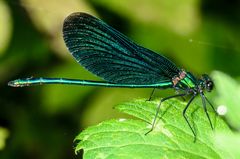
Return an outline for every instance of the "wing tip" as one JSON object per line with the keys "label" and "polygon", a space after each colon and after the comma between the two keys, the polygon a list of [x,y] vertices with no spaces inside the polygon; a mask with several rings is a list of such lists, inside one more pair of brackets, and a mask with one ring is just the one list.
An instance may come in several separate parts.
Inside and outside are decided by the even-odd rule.
{"label": "wing tip", "polygon": [[93,16],[88,13],[82,12],[73,12],[64,19],[62,30],[63,34],[68,30],[74,28],[74,26],[75,26],[82,23],[82,24],[84,23],[88,23],[89,21],[93,21],[97,19],[97,18]]}
{"label": "wing tip", "polygon": [[95,18],[93,16],[87,13],[83,12],[74,12],[72,13],[66,17],[63,24],[63,28],[69,24],[69,23],[76,22],[74,21],[78,19],[79,20],[86,18]]}

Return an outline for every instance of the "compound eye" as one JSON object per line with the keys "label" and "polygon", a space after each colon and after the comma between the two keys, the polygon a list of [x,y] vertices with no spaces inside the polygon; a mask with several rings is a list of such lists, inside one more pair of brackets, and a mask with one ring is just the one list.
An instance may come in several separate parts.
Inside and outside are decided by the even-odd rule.
{"label": "compound eye", "polygon": [[214,85],[212,81],[207,81],[206,86],[207,91],[210,92],[213,88]]}

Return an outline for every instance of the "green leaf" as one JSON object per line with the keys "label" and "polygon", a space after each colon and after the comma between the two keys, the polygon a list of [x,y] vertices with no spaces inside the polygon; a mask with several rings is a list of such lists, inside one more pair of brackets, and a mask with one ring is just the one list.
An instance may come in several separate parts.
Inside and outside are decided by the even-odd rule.
{"label": "green leaf", "polygon": [[1,23],[0,28],[0,45],[1,43],[0,48],[0,57],[2,53],[6,53],[4,52],[8,45],[10,41],[12,30],[12,21],[10,13],[10,10],[5,2],[6,1],[0,1],[0,25]]}
{"label": "green leaf", "polygon": [[[239,132],[238,134],[220,133],[218,134],[216,134],[215,139],[216,144],[219,148],[224,150],[224,152],[228,153],[224,156],[227,156],[224,158],[234,158],[234,157],[238,159],[240,158],[240,153],[239,149],[240,141],[240,136]],[[231,157],[229,155],[230,153]]]}
{"label": "green leaf", "polygon": [[209,123],[203,110],[201,105],[194,104],[194,102],[188,110],[187,115],[189,120],[193,126],[197,134],[197,139],[194,143],[194,137],[182,115],[182,111],[186,105],[186,102],[181,102],[178,100],[169,100],[164,102],[161,106],[161,111],[159,114],[154,130],[147,135],[144,134],[149,131],[151,127],[151,123],[154,117],[159,100],[148,102],[143,99],[124,103],[115,107],[120,111],[129,114],[140,119],[113,119],[88,128],[82,132],[76,137],[77,145],[75,151],[77,152],[83,148],[84,158],[154,158],[215,158],[213,159],[226,157],[222,150],[215,146],[213,138],[214,132],[225,131],[230,133],[229,129],[222,119],[217,116],[209,109],[209,113],[215,127],[214,131],[211,130]]}
{"label": "green leaf", "polygon": [[6,140],[9,136],[9,132],[6,128],[0,127],[0,150],[3,150],[5,146],[6,142]]}
{"label": "green leaf", "polygon": [[232,126],[239,129],[240,127],[240,122],[239,124],[240,119],[240,115],[239,117],[240,112],[239,108],[240,90],[240,85],[234,79],[227,75],[223,73],[218,71],[214,71],[212,75],[214,77],[214,81],[216,89],[218,95],[216,99],[216,103],[219,105],[224,106],[227,108],[227,112],[225,115],[228,121],[231,125]]}

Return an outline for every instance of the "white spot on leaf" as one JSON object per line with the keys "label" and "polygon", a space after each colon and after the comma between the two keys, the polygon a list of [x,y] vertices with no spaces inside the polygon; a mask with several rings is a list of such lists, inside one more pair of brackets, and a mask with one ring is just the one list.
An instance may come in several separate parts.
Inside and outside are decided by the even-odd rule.
{"label": "white spot on leaf", "polygon": [[219,115],[225,115],[227,112],[227,107],[224,105],[220,105],[219,107],[218,105],[217,112]]}
{"label": "white spot on leaf", "polygon": [[121,118],[120,117],[119,122],[122,122],[126,120],[127,119]]}

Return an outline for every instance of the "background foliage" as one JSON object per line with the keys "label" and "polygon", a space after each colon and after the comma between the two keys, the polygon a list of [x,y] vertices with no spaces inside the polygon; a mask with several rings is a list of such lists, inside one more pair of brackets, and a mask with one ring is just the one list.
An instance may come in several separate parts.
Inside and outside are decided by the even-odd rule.
{"label": "background foliage", "polygon": [[[236,0],[184,0],[180,2],[175,0],[145,0],[141,1],[135,0],[109,0],[53,0],[49,1],[27,0],[0,0],[0,158],[52,158],[76,158],[73,147],[73,140],[80,131],[88,126],[98,123],[104,120],[114,118],[127,117],[112,109],[114,105],[137,98],[148,98],[151,90],[147,89],[116,89],[89,87],[59,86],[44,86],[24,88],[11,88],[6,85],[8,81],[16,78],[33,76],[56,77],[64,77],[84,79],[98,79],[78,65],[68,52],[63,42],[61,31],[64,18],[71,13],[76,11],[87,12],[99,17],[128,36],[136,42],[168,57],[178,65],[198,75],[204,73],[210,73],[214,70],[219,70],[233,77],[233,79],[224,78],[225,82],[220,82],[221,92],[212,93],[211,96],[216,106],[222,104],[235,106],[234,112],[236,115],[236,106],[231,99],[238,100],[240,74],[239,70],[240,54],[240,9],[240,2]],[[231,146],[234,152],[234,147],[239,141],[239,134],[233,135],[230,140],[225,134],[215,136],[220,145]],[[230,116],[227,120],[235,131],[239,129],[239,124]],[[156,92],[156,97],[164,97],[175,92],[170,90]],[[226,81],[233,81],[234,85],[227,85]],[[223,76],[216,76],[217,80]],[[224,91],[229,93],[222,94]]]}

